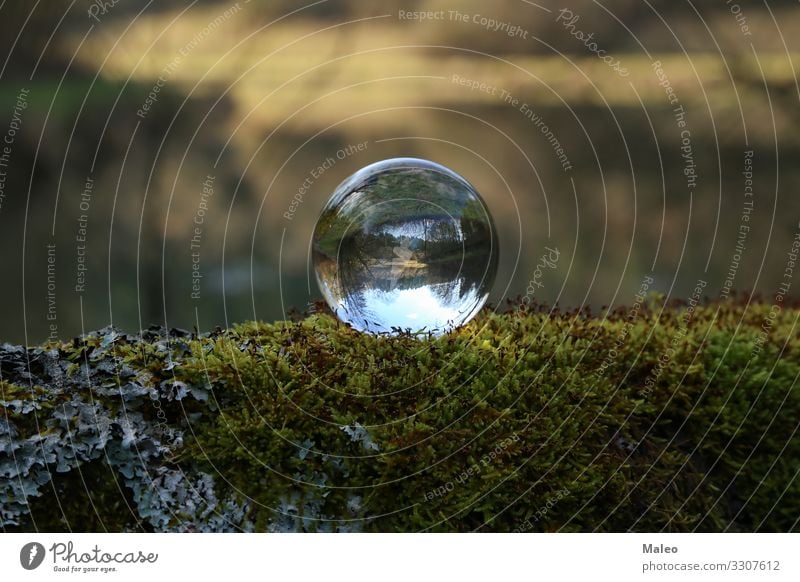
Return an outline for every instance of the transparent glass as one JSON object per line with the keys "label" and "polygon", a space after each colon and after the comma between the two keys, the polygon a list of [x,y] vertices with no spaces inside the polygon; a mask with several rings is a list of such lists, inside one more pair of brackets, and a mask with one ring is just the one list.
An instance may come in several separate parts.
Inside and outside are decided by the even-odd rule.
{"label": "transparent glass", "polygon": [[449,169],[430,161],[411,158],[394,158],[372,164],[355,173],[338,186],[319,217],[313,236],[313,260],[318,285],[326,301],[336,315],[357,330],[375,333],[419,332],[440,335],[466,323],[476,315],[487,299],[496,275],[498,259],[497,233],[487,208],[477,191],[463,178]]}

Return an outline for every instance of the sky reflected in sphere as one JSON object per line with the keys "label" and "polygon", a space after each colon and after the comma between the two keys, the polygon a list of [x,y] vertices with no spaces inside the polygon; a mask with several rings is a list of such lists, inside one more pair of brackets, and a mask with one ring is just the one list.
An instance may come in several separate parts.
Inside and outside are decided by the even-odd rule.
{"label": "sky reflected in sphere", "polygon": [[492,219],[480,196],[469,183],[453,171],[430,161],[411,158],[396,158],[375,163],[360,170],[340,184],[323,210],[315,228],[313,243],[313,258],[316,276],[322,294],[336,316],[358,330],[381,333],[405,330],[443,334],[469,321],[485,303],[495,278],[498,261],[498,242]]}

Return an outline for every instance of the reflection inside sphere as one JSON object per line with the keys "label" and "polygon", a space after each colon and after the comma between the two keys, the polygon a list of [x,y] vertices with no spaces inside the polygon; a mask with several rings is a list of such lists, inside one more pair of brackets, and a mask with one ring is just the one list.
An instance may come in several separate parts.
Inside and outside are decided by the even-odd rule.
{"label": "reflection inside sphere", "polygon": [[378,333],[404,330],[442,334],[469,321],[485,303],[497,270],[497,237],[490,215],[479,195],[468,182],[447,168],[429,161],[410,158],[396,158],[367,166],[343,182],[336,190],[322,212],[314,232],[313,255],[316,278],[324,298],[338,317],[358,330]]}

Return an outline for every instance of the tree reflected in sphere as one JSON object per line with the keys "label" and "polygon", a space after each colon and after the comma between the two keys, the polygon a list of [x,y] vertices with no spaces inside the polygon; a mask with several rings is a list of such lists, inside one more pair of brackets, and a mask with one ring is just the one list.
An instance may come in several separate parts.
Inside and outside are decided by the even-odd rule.
{"label": "tree reflected in sphere", "polygon": [[477,191],[463,178],[449,169],[430,161],[411,158],[396,158],[378,162],[361,169],[339,185],[321,213],[313,236],[313,258],[316,276],[322,294],[336,316],[358,330],[376,333],[406,331],[443,334],[469,321],[485,303],[495,278],[498,261],[497,235],[489,212]]}

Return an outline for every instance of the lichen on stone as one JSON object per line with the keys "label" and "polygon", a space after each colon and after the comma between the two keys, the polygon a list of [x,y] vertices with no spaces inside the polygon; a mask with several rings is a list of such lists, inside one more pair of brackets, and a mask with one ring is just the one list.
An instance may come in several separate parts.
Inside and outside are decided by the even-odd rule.
{"label": "lichen on stone", "polygon": [[631,317],[622,309],[598,318],[587,312],[556,312],[537,306],[516,306],[501,315],[486,310],[464,328],[441,338],[360,335],[326,314],[317,314],[296,322],[248,323],[202,335],[154,327],[135,335],[107,328],[74,340],[35,347],[0,345],[0,522],[5,530],[217,532],[228,531],[591,531],[791,531],[800,515],[800,485],[793,460],[800,456],[799,411],[800,338],[794,325],[799,309],[788,305],[775,317],[767,304],[727,302],[697,306],[687,326],[686,307],[677,303],[658,309],[653,299]]}

